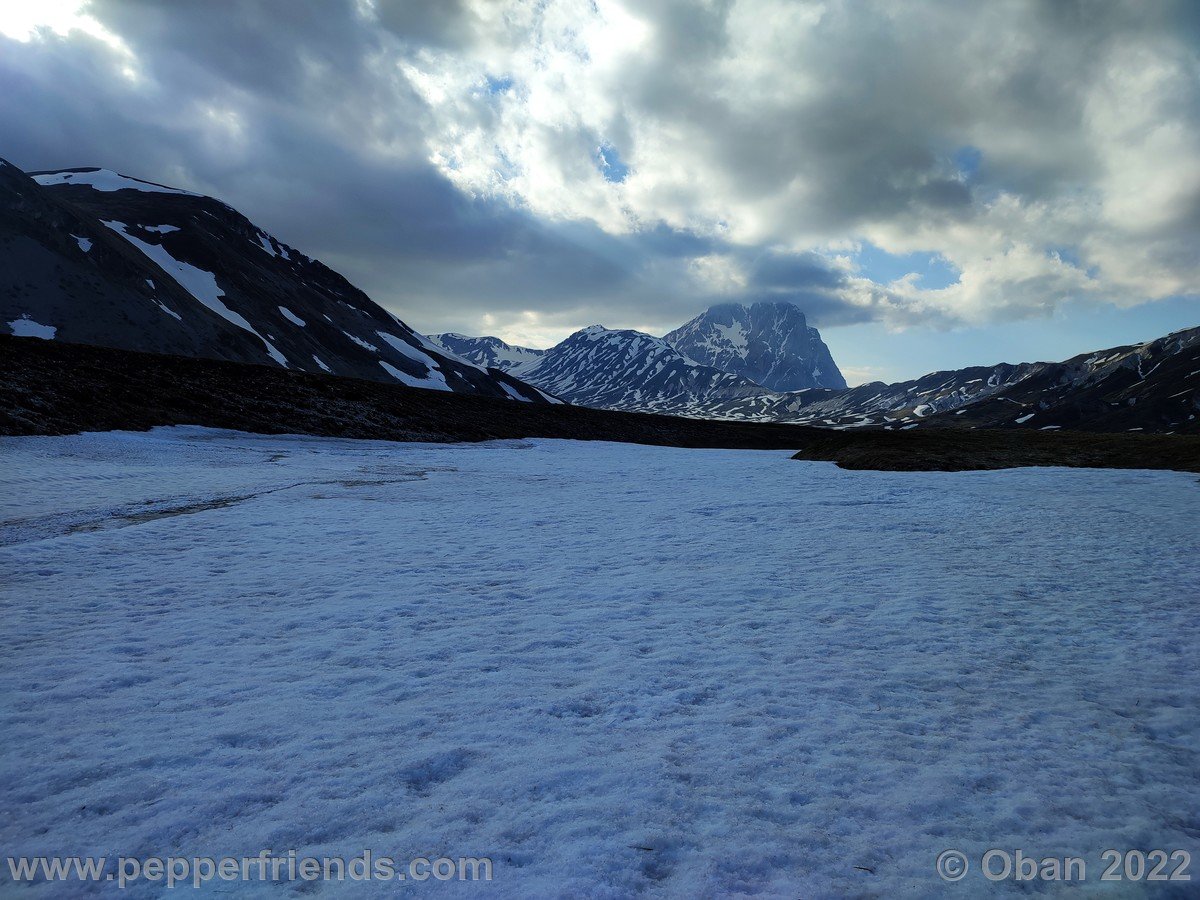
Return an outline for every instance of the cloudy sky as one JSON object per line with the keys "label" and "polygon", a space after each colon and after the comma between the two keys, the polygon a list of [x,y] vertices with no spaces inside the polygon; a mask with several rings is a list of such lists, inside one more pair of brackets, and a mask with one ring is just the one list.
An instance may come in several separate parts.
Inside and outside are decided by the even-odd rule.
{"label": "cloudy sky", "polygon": [[785,298],[798,304],[821,330],[850,381],[909,378],[937,368],[1068,355],[1200,324],[1200,4],[1191,0],[988,0],[778,2],[774,0],[540,0],[534,3],[475,0],[215,0],[183,4],[172,0],[6,0],[0,7],[0,154],[26,169],[94,165],[219,196],[288,243],[332,265],[419,330],[495,334],[515,342],[544,347],[591,322],[663,334],[714,302]]}

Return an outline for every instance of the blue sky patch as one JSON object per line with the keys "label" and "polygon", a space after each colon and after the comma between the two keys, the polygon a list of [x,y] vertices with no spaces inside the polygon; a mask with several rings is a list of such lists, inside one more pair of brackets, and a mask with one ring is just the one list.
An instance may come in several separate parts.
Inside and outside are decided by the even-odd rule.
{"label": "blue sky patch", "polygon": [[485,77],[485,84],[486,92],[491,95],[503,94],[512,88],[514,83],[512,78],[508,76],[502,76],[498,77],[489,75]]}
{"label": "blue sky patch", "polygon": [[625,180],[629,171],[628,167],[624,164],[615,148],[608,144],[602,144],[597,149],[597,161],[599,169],[606,180],[613,183],[619,183]]}
{"label": "blue sky patch", "polygon": [[923,289],[931,290],[945,288],[959,281],[959,270],[938,253],[920,252],[898,255],[889,253],[872,244],[864,242],[861,249],[854,257],[860,268],[861,274],[880,284],[887,284],[915,271],[919,276],[917,283]]}
{"label": "blue sky patch", "polygon": [[967,181],[973,180],[978,173],[982,163],[982,152],[976,147],[967,145],[956,150],[952,157],[955,167]]}

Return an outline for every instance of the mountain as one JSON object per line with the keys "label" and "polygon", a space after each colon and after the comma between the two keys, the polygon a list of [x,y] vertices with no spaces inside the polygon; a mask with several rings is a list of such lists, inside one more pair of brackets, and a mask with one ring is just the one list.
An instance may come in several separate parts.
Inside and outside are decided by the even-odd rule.
{"label": "mountain", "polygon": [[219,200],[100,169],[76,169],[28,174],[0,161],[0,326],[13,334],[137,350],[247,362],[428,388],[545,403],[545,395],[508,375],[453,358],[378,305],[339,274],[281,242]]}
{"label": "mountain", "polygon": [[1200,432],[1200,328],[1193,327],[1152,341],[1081,354],[1066,361],[1006,364],[932,373],[911,381],[892,384],[872,383],[844,391],[802,392],[800,406],[788,421],[837,427],[880,425],[889,428],[944,427],[1038,428],[1043,429],[1071,428],[1100,431],[1143,430],[1150,432]]}
{"label": "mountain", "polygon": [[1128,431],[1200,433],[1200,327],[1177,332],[1151,341],[1082,354],[1063,362],[1026,364],[1023,375],[1001,390],[952,412],[941,412],[929,424],[986,428],[1007,427],[1048,430],[1061,428],[1100,431]]}
{"label": "mountain", "polygon": [[779,397],[747,379],[688,360],[663,339],[632,330],[610,330],[596,324],[575,333],[534,360],[512,368],[512,374],[559,397],[579,405],[618,410],[661,413],[710,418],[757,418],[755,411]]}
{"label": "mountain", "polygon": [[1003,364],[934,372],[908,381],[893,383],[874,382],[843,390],[810,390],[797,393],[793,420],[822,425],[848,427],[861,425],[916,422],[936,413],[955,410],[998,393],[1029,376],[1038,364],[1034,363]]}
{"label": "mountain", "polygon": [[665,336],[665,340],[692,361],[743,377],[775,392],[792,392],[809,388],[843,389],[847,385],[817,329],[808,326],[804,313],[794,304],[787,302],[759,302],[749,306],[731,303],[714,306]]}
{"label": "mountain", "polygon": [[890,384],[878,382],[841,390],[811,389],[794,392],[772,392],[743,377],[693,362],[663,339],[634,331],[618,331],[592,326],[510,370],[515,376],[578,405],[629,411],[667,413],[689,417],[806,424],[837,429],[869,427],[906,430],[921,427],[1061,428],[1100,431],[1141,430],[1148,432],[1200,433],[1200,328],[1184,330],[1154,341],[1083,354],[1063,362],[1006,363],[930,373],[914,380]]}
{"label": "mountain", "polygon": [[533,361],[543,355],[546,351],[510,345],[496,337],[471,337],[451,332],[427,335],[428,339],[441,348],[479,366],[509,371],[519,365]]}

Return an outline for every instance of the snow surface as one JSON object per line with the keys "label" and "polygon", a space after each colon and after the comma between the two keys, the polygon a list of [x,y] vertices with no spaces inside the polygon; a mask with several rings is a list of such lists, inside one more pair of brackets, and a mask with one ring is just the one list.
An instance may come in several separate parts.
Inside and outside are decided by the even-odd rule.
{"label": "snow surface", "polygon": [[175,194],[199,197],[204,195],[152,183],[133,178],[105,169],[82,172],[64,172],[41,174],[32,176],[34,181],[43,186],[66,184],[79,184],[89,186],[96,190],[106,192],[130,189],[146,192]]}
{"label": "snow surface", "polygon": [[[7,854],[255,854],[263,847],[318,855],[491,856],[493,882],[404,885],[411,896],[942,896],[933,858],[951,846],[974,856],[991,846],[1083,855],[1092,863],[1105,848],[1197,848],[1199,782],[1200,489],[1195,476],[1167,472],[1031,469],[981,473],[870,473],[788,460],[786,452],[706,451],[549,441],[464,445],[407,445],[179,429],[4,441],[0,536],[5,628],[0,629],[0,841]],[[1030,894],[1015,883],[988,885],[973,870],[955,895]],[[357,885],[360,895],[394,896],[398,884]],[[81,895],[47,884],[29,896]],[[246,896],[257,884],[209,888]],[[131,896],[162,895],[144,881]]]}
{"label": "snow surface", "polygon": [[27,337],[34,337],[49,340],[54,340],[57,330],[55,326],[41,324],[33,320],[27,313],[14,320],[8,322],[11,332],[14,336]]}
{"label": "snow surface", "polygon": [[93,244],[91,240],[85,237],[81,237],[76,235],[71,235],[77,243],[80,249],[85,253],[89,252]]}

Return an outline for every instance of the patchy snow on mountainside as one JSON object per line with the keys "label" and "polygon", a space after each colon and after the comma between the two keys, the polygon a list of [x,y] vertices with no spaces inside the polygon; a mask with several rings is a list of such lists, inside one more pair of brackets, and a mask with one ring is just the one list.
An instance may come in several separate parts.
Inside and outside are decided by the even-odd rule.
{"label": "patchy snow on mountainside", "polygon": [[[1028,896],[1027,883],[986,883],[977,862],[988,847],[1087,857],[1090,884],[1108,847],[1197,849],[1193,810],[1200,788],[1200,669],[1196,665],[1200,507],[1195,476],[1167,472],[1030,469],[960,474],[851,472],[774,453],[547,441],[437,446],[180,430],[7,440],[0,496],[0,548],[6,627],[0,630],[1,839],[6,855],[252,855],[265,847],[307,855],[477,856],[494,860],[488,896],[937,896],[945,889],[933,867],[943,849],[963,850],[974,862],[958,893]],[[428,881],[414,893],[477,897],[479,884]],[[397,884],[356,884],[367,896],[394,896]],[[41,884],[29,896],[63,896],[63,885]],[[163,888],[143,881],[133,896],[158,896]]]}
{"label": "patchy snow on mountainside", "polygon": [[270,361],[296,369],[394,383],[399,371],[405,384],[508,400],[516,393],[528,402],[546,402],[541,392],[510,377],[487,372],[458,357],[452,359],[331,269],[287,246],[219,200],[91,168],[27,174],[6,165],[0,171],[0,323],[26,315],[39,322],[54,322],[58,341],[261,364]]}
{"label": "patchy snow on mountainside", "polygon": [[530,362],[511,368],[511,374],[575,404],[620,410],[718,417],[726,408],[744,412],[770,392],[740,377],[698,364],[684,357],[663,339],[632,330],[610,330],[596,324],[580,330]]}
{"label": "patchy snow on mountainside", "polygon": [[232,310],[221,301],[224,291],[218,286],[214,274],[175,259],[162,245],[149,243],[129,233],[129,226],[119,221],[101,221],[104,225],[123,237],[156,263],[183,288],[204,305],[233,324],[255,336],[264,344],[267,354],[281,366],[288,367],[287,359],[240,314]]}
{"label": "patchy snow on mountainside", "polygon": [[497,368],[503,371],[509,371],[522,364],[533,362],[543,355],[546,351],[511,345],[495,337],[472,337],[450,332],[426,336],[429,340],[444,352],[453,353],[458,357],[485,368]]}

